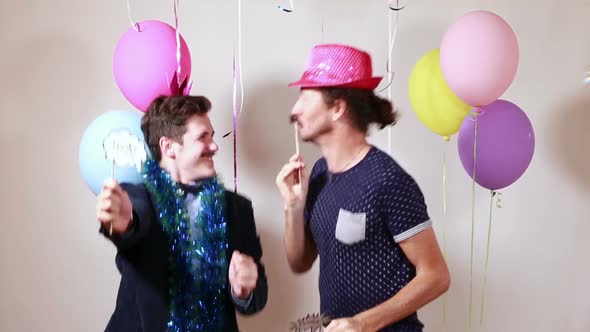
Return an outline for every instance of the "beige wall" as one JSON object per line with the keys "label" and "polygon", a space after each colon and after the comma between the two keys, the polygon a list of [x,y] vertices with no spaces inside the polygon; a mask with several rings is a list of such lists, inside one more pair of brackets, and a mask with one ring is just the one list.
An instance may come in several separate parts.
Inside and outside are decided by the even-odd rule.
{"label": "beige wall", "polygon": [[[394,58],[394,97],[404,116],[392,132],[392,154],[418,181],[424,191],[438,236],[442,240],[441,160],[445,145],[418,122],[408,103],[406,83],[414,62],[427,51],[438,46],[446,27],[456,18],[471,9],[493,10],[510,22],[520,41],[521,59],[518,75],[505,97],[526,110],[536,130],[537,148],[532,165],[522,179],[503,192],[503,208],[495,211],[485,324],[480,327],[478,320],[489,197],[484,189],[477,190],[476,254],[475,261],[474,331],[553,331],[586,332],[590,330],[590,283],[589,250],[590,144],[590,86],[581,86],[585,66],[590,65],[590,43],[587,36],[590,1],[575,0],[560,2],[546,0],[506,1],[411,1],[402,13]],[[0,146],[2,150],[0,201],[3,214],[0,220],[0,331],[102,331],[114,305],[119,276],[114,266],[114,247],[98,235],[94,214],[94,198],[83,181],[78,168],[78,144],[85,127],[96,117],[109,109],[132,109],[115,85],[111,68],[114,45],[129,25],[124,1],[6,0],[0,1]],[[324,12],[325,42],[345,42],[367,49],[373,54],[376,71],[384,75],[387,50],[387,13],[384,0],[295,0],[296,12],[287,15],[276,10],[277,1],[243,0],[243,64],[246,106],[240,121],[239,154],[240,190],[253,200],[260,234],[262,238],[270,286],[268,306],[259,316],[242,320],[243,331],[286,331],[290,320],[318,310],[317,267],[303,278],[290,274],[282,250],[282,216],[280,200],[274,185],[275,174],[295,148],[287,115],[298,91],[285,88],[288,81],[298,78],[311,45],[322,41],[321,16]],[[237,0],[180,1],[182,30],[192,52],[194,85],[193,92],[209,96],[214,103],[213,120],[219,134],[231,130],[231,53],[237,34]],[[449,214],[447,220],[447,253],[453,281],[448,297],[448,331],[467,331],[471,184],[460,164],[454,140],[448,147]],[[132,1],[137,19],[161,19],[172,23],[172,1]],[[429,332],[442,331],[442,301],[436,301],[419,312]],[[221,149],[216,162],[228,185],[232,177],[232,141],[219,138]],[[371,142],[386,150],[387,131],[373,133]],[[308,162],[316,159],[319,153],[311,146],[302,147]]]}

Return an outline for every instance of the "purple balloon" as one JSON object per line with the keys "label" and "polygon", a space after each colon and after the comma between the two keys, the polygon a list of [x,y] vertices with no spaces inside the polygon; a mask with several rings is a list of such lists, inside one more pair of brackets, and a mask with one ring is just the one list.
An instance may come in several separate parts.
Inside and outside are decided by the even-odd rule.
{"label": "purple balloon", "polygon": [[458,149],[460,158],[464,168],[469,175],[473,178],[475,125],[477,120],[477,157],[475,161],[475,181],[483,187],[492,190],[502,189],[512,184],[522,176],[528,167],[533,157],[535,145],[535,137],[532,125],[524,111],[514,104],[504,100],[496,100],[492,104],[482,107],[479,115],[466,117],[460,129],[458,137]]}

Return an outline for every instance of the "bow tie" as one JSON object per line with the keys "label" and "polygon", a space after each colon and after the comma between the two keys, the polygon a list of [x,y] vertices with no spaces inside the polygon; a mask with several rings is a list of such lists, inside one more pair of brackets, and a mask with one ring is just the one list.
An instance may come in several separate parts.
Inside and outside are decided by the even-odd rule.
{"label": "bow tie", "polygon": [[195,195],[197,195],[202,191],[203,187],[202,182],[194,182],[196,183],[186,184],[178,183],[179,187],[186,193],[191,193]]}

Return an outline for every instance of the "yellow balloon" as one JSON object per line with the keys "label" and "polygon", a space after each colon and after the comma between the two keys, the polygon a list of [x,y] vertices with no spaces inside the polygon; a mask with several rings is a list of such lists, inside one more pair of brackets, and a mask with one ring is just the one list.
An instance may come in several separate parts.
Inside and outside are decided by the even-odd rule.
{"label": "yellow balloon", "polygon": [[420,120],[431,130],[447,139],[452,135],[458,132],[465,117],[472,108],[459,99],[451,90],[444,79],[439,60],[440,50],[434,49],[422,57],[415,65],[409,79],[409,97],[412,108]]}

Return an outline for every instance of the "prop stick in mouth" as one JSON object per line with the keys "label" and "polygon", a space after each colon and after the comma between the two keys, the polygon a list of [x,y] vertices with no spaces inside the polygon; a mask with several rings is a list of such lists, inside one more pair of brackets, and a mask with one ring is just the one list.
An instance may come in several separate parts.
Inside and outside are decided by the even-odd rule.
{"label": "prop stick in mouth", "polygon": [[298,154],[300,153],[299,144],[298,129],[297,124],[295,121],[294,123],[295,137],[296,153]]}
{"label": "prop stick in mouth", "polygon": [[[295,132],[295,139],[296,153],[298,156],[300,152],[299,145],[299,140],[298,127],[296,119],[292,117],[291,120],[293,124]],[[298,169],[298,183],[302,182],[301,181],[301,169]]]}

